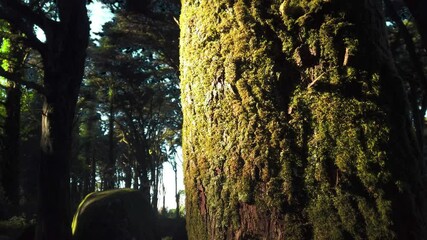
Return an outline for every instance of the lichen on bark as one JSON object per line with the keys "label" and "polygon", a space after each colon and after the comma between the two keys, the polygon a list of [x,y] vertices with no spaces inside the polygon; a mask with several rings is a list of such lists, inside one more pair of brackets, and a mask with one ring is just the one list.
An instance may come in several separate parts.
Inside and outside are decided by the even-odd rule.
{"label": "lichen on bark", "polygon": [[[396,154],[398,138],[411,138],[398,128],[411,129],[394,118],[406,115],[404,91],[391,63],[387,45],[381,3],[377,1],[344,1],[330,0],[304,1],[262,1],[228,0],[206,1],[187,0],[182,3],[180,50],[182,104],[184,117],[183,141],[186,194],[187,224],[190,239],[390,239],[421,235],[425,230],[421,216],[412,213],[423,208],[421,204],[410,204],[410,214],[400,210],[420,187],[409,187],[403,192],[397,185],[416,186],[420,180],[420,171],[412,179],[399,172],[405,152],[409,153],[411,149],[401,148],[401,153]],[[402,217],[416,223],[413,227],[406,224]],[[399,110],[392,109],[398,103]]]}

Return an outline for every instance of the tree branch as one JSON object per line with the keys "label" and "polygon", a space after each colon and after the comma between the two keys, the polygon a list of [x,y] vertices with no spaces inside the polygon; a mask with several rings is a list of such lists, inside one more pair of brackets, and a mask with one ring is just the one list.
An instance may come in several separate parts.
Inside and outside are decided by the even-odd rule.
{"label": "tree branch", "polygon": [[41,85],[34,82],[22,80],[18,81],[15,81],[15,82],[24,86],[27,88],[32,89],[36,91],[40,94],[45,95],[47,94],[47,90]]}
{"label": "tree branch", "polygon": [[34,90],[41,94],[46,95],[47,91],[43,86],[34,82],[28,81],[26,81],[20,78],[18,74],[16,74],[6,71],[2,68],[0,66],[0,76],[1,76],[13,82]]}
{"label": "tree branch", "polygon": [[38,14],[32,11],[29,7],[15,1],[9,0],[0,0],[0,19],[3,19],[8,22],[14,28],[25,34],[26,37],[22,37],[21,39],[26,45],[39,51],[43,56],[47,50],[45,44],[40,41],[37,37],[34,31],[34,26],[36,25],[45,31],[50,28],[53,21],[49,19],[41,14]]}
{"label": "tree branch", "polygon": [[29,6],[25,5],[21,2],[14,0],[1,0],[0,2],[0,6],[3,8],[7,8],[11,10],[18,18],[21,18],[33,25],[36,25],[45,31],[46,31],[49,26],[47,25],[51,24],[52,20],[46,17],[42,12],[34,10],[32,10]]}

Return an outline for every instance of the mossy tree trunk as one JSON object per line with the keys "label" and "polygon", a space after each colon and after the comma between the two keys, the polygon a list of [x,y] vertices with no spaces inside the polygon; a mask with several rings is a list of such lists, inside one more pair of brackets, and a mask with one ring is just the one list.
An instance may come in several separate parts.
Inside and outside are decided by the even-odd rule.
{"label": "mossy tree trunk", "polygon": [[180,49],[182,102],[184,118],[183,142],[186,194],[187,227],[190,239],[421,239],[427,235],[425,223],[425,166],[412,129],[412,122],[402,81],[397,74],[388,48],[381,1],[370,0],[356,1],[320,1],[224,0],[210,1],[186,0],[182,2]]}

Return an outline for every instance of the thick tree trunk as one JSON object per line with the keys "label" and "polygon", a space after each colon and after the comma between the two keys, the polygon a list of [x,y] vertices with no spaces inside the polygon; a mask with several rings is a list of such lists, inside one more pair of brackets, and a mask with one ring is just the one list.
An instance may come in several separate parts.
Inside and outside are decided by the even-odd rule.
{"label": "thick tree trunk", "polygon": [[183,143],[188,239],[423,239],[427,234],[425,223],[425,167],[412,130],[412,126],[403,85],[395,70],[387,44],[381,1],[370,0],[356,1],[263,1],[226,0],[214,1],[185,0],[182,4],[180,49],[182,102],[184,118]]}
{"label": "thick tree trunk", "polygon": [[5,103],[6,115],[4,130],[5,132],[5,147],[4,160],[3,158],[4,163],[1,167],[2,173],[2,181],[5,193],[12,204],[16,207],[19,205],[19,197],[20,185],[19,181],[20,171],[20,123],[21,99],[22,94],[19,84],[12,84],[7,90]]}
{"label": "thick tree trunk", "polygon": [[[9,85],[6,89],[6,98],[4,104],[6,115],[4,122],[4,158],[0,160],[0,171],[1,181],[7,198],[12,204],[14,208],[18,208],[20,197],[20,142],[20,128],[21,98],[22,94],[21,89],[21,85],[15,82],[21,81],[23,78],[23,66],[26,60],[26,55],[28,49],[19,44],[13,44],[7,51],[2,53],[10,56],[5,59],[8,64],[7,71],[16,79],[9,79]],[[20,35],[21,33],[13,28],[10,29],[15,35],[15,37]],[[15,41],[14,37],[9,41]]]}
{"label": "thick tree trunk", "polygon": [[51,94],[54,96],[47,96],[43,107],[42,126],[42,136],[41,145],[42,151],[40,171],[39,211],[38,234],[38,239],[70,239],[70,178],[69,172],[70,168],[71,140],[71,131],[74,114],[74,107],[71,99],[65,99],[66,93],[61,91],[61,93]]}
{"label": "thick tree trunk", "polygon": [[[139,189],[146,197],[147,201],[151,202],[151,196],[150,191],[151,187],[150,180],[148,174],[151,170],[149,161],[151,161],[148,152],[145,142],[145,139],[143,139],[139,136],[135,136],[133,142],[134,142],[133,146],[138,146],[132,150],[133,156],[136,160],[136,167],[135,171],[136,175],[134,186],[135,185],[139,187],[133,189]],[[134,133],[138,132],[135,129]]]}
{"label": "thick tree trunk", "polygon": [[76,103],[83,75],[85,59],[89,33],[89,25],[86,8],[85,1],[58,1],[60,21],[45,31],[47,39],[47,52],[42,53],[44,66],[44,86],[46,90],[42,113],[41,159],[40,168],[39,213],[36,236],[38,240],[62,239],[66,240],[71,239],[70,186],[70,160],[72,137],[72,131],[74,120]]}
{"label": "thick tree trunk", "polygon": [[147,201],[151,203],[150,185],[150,181],[148,177],[148,169],[143,167],[143,169],[140,174],[139,179],[140,184],[139,189],[145,197]]}

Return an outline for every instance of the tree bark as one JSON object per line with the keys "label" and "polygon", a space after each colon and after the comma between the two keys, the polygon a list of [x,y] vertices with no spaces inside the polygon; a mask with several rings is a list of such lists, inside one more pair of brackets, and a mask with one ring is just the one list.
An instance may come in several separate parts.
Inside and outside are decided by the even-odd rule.
{"label": "tree bark", "polygon": [[115,118],[114,113],[115,115],[114,100],[115,96],[114,92],[115,90],[113,84],[111,84],[109,90],[109,136],[108,134],[109,148],[108,161],[106,165],[106,167],[104,179],[104,190],[114,189],[115,187],[115,183],[116,161],[114,151],[115,143],[116,145],[114,138],[114,126]]}
{"label": "tree bark", "polygon": [[90,187],[90,192],[94,192],[96,189],[96,159],[94,151],[92,151],[91,162],[91,179],[90,183],[91,189]]}
{"label": "tree bark", "polygon": [[[20,142],[20,131],[21,95],[22,97],[21,85],[16,82],[22,81],[24,77],[23,72],[23,66],[26,60],[27,50],[22,44],[11,44],[6,52],[3,52],[7,64],[7,69],[2,70],[1,76],[7,78],[9,86],[5,87],[6,97],[4,104],[6,115],[4,123],[4,133],[5,137],[4,142],[4,158],[0,160],[1,165],[0,170],[1,182],[7,198],[15,209],[19,206],[20,192]],[[15,42],[18,35],[19,37],[20,32],[13,29],[10,29],[13,34],[8,41]]]}
{"label": "tree bark", "polygon": [[127,162],[129,163],[126,163],[124,171],[125,177],[125,188],[131,188],[132,186],[132,171],[131,162]]}
{"label": "tree bark", "polygon": [[152,162],[153,160],[152,169],[152,174],[151,176],[153,185],[152,187],[152,191],[153,193],[151,201],[153,209],[158,209],[158,199],[159,185],[160,177],[159,179],[160,173],[160,165],[159,167],[160,158],[158,154],[156,153],[155,152],[152,156]]}
{"label": "tree bark", "polygon": [[95,111],[95,104],[90,103],[88,107],[88,118],[86,123],[86,130],[87,136],[86,134],[87,141],[84,147],[85,151],[85,163],[88,168],[84,170],[83,177],[83,197],[90,193],[94,191],[94,184],[92,181],[93,168],[96,172],[96,167],[94,161],[94,141],[95,135],[94,131],[95,127],[93,126],[97,123],[98,119],[98,115]]}
{"label": "tree bark", "polygon": [[6,115],[4,130],[5,132],[5,157],[3,161],[5,162],[1,169],[2,169],[2,181],[5,193],[13,206],[17,207],[19,204],[19,197],[20,185],[19,181],[20,171],[20,122],[21,98],[22,94],[19,84],[11,84],[11,86],[6,89],[6,99],[5,103]]}
{"label": "tree bark", "polygon": [[381,1],[282,1],[207,1],[187,0],[182,2],[180,24],[181,88],[184,119],[183,132],[183,147],[186,196],[187,227],[190,239],[422,239],[427,234],[425,223],[425,166],[414,135],[407,100],[401,79],[397,74],[388,47]]}
{"label": "tree bark", "polygon": [[76,103],[83,75],[89,32],[89,24],[86,7],[86,1],[57,1],[60,21],[45,28],[47,50],[42,53],[44,68],[44,86],[46,90],[42,112],[41,160],[40,169],[39,211],[36,236],[37,240],[58,239],[71,240],[70,187],[70,160],[72,137],[72,130],[74,122]]}
{"label": "tree bark", "polygon": [[178,219],[180,216],[179,207],[179,203],[180,195],[178,193],[178,184],[177,163],[175,159],[173,163],[172,161],[171,163],[174,173],[174,181],[175,193],[176,211],[176,218]]}
{"label": "tree bark", "polygon": [[151,203],[150,185],[150,182],[148,176],[148,172],[147,168],[142,167],[143,170],[140,172],[139,179],[140,184],[139,189],[145,197],[147,201]]}

